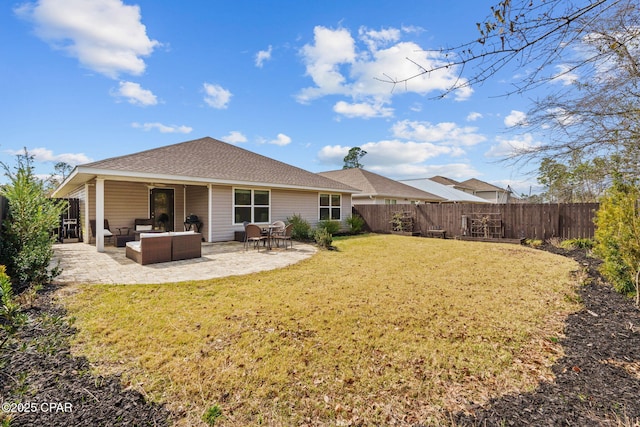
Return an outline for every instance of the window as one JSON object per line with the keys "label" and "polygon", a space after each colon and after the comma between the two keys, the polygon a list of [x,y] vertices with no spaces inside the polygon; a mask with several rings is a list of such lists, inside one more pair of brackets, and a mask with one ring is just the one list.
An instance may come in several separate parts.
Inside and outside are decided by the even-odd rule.
{"label": "window", "polygon": [[395,199],[384,199],[385,203],[386,204],[390,204],[394,205],[397,204],[397,200]]}
{"label": "window", "polygon": [[240,224],[244,222],[257,223],[270,223],[270,191],[268,190],[234,189],[234,224]]}
{"label": "window", "polygon": [[320,194],[319,197],[319,220],[341,220],[341,194]]}

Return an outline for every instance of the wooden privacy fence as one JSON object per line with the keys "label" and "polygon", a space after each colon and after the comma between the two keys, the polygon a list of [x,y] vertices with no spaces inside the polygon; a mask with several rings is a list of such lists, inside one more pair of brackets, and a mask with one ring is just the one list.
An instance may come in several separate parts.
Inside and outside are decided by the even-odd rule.
{"label": "wooden privacy fence", "polygon": [[517,239],[528,238],[545,240],[555,236],[563,239],[576,238],[593,238],[595,229],[593,220],[599,203],[583,203],[579,204],[432,204],[410,205],[354,205],[353,213],[362,216],[366,223],[365,227],[368,231],[386,233],[392,232],[391,220],[395,212],[406,212],[414,218],[412,231],[419,232],[424,236],[429,235],[428,231],[436,229],[445,230],[447,236],[457,236]]}

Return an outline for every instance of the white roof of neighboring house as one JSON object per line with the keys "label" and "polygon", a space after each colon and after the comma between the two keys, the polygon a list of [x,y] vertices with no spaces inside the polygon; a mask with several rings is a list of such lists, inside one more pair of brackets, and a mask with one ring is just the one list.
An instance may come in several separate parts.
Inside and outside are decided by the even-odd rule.
{"label": "white roof of neighboring house", "polygon": [[427,178],[417,179],[401,180],[400,182],[441,197],[449,202],[466,203],[489,203],[489,201],[465,192],[456,189],[450,186],[439,183]]}

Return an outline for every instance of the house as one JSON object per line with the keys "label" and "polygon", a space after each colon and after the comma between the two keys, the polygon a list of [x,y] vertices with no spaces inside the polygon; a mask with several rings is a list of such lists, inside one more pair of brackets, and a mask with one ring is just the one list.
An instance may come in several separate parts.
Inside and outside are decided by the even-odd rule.
{"label": "house", "polygon": [[339,182],[209,137],[198,139],[77,166],[53,193],[54,197],[80,198],[83,234],[89,237],[89,220],[97,220],[96,247],[99,252],[105,248],[101,230],[104,219],[108,219],[111,231],[115,233],[118,228],[133,227],[135,218],[152,218],[155,227],[169,230],[182,230],[191,226],[185,218],[197,216],[201,233],[208,242],[233,240],[237,231],[243,231],[243,221],[265,224],[299,214],[313,226],[321,219],[345,220],[351,213],[351,197],[357,190]]}
{"label": "house", "polygon": [[448,203],[473,203],[484,204],[489,203],[489,201],[466,192],[457,189],[452,186],[443,184],[427,178],[422,178],[420,179],[414,179],[400,180],[400,182],[409,185],[438,196],[444,199]]}
{"label": "house", "polygon": [[474,178],[459,182],[452,179],[441,176],[435,176],[429,179],[441,184],[449,186],[456,189],[481,198],[491,203],[508,203],[513,202],[514,195],[509,187],[507,189],[503,189],[492,184]]}
{"label": "house", "polygon": [[360,190],[360,192],[352,194],[352,201],[354,205],[359,204],[413,204],[439,202],[445,201],[442,197],[433,194],[360,168],[345,169],[318,173],[322,176],[333,179],[346,185]]}
{"label": "house", "polygon": [[476,196],[484,199],[492,203],[510,203],[512,196],[510,189],[506,190],[486,182],[473,178],[459,183],[460,187],[464,187],[466,192],[470,192]]}

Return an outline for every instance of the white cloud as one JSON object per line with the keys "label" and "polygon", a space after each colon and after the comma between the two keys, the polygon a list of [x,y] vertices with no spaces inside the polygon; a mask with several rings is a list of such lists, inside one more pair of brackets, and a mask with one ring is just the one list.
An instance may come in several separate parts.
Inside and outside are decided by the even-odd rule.
{"label": "white cloud", "polygon": [[[70,153],[54,154],[52,150],[40,147],[38,148],[28,149],[27,151],[29,155],[33,156],[34,160],[38,162],[64,162],[73,166],[80,164],[88,163],[93,160],[83,153]],[[8,153],[15,155],[24,155],[24,149],[20,150],[7,150]]]}
{"label": "white cloud", "polygon": [[[317,25],[314,30],[314,42],[303,47],[300,52],[306,67],[306,74],[314,81],[314,86],[303,88],[297,95],[297,102],[307,103],[322,97],[332,95],[344,96],[353,100],[352,105],[381,105],[390,103],[394,95],[405,92],[410,92],[425,95],[433,92],[446,90],[455,84],[465,84],[465,79],[459,79],[456,67],[444,67],[448,62],[440,52],[428,51],[415,43],[399,41],[403,30],[391,28],[375,31],[364,28],[359,29],[359,44],[347,29],[341,28],[335,30]],[[420,70],[407,57],[426,68],[443,68],[424,75],[413,78],[401,89],[376,79],[385,79],[385,74],[401,79],[417,74]],[[455,91],[454,96],[456,100],[465,100],[473,93],[469,87]],[[349,108],[339,110],[352,115],[354,110]],[[371,117],[366,114],[362,117]]]}
{"label": "white cloud", "polygon": [[162,133],[177,133],[186,134],[191,133],[193,129],[187,126],[167,125],[162,124],[157,122],[140,124],[140,123],[135,122],[131,124],[131,126],[138,129],[143,129],[144,131],[157,130]]}
{"label": "white cloud", "polygon": [[334,145],[332,146],[326,146],[322,147],[317,156],[319,161],[324,164],[338,164],[342,163],[344,158],[348,153],[348,152],[351,147],[338,145]]}
{"label": "white cloud", "polygon": [[562,126],[570,126],[575,124],[579,122],[581,118],[579,114],[573,114],[565,109],[558,107],[547,110],[549,114],[552,114],[555,121]]}
{"label": "white cloud", "polygon": [[232,96],[231,92],[218,85],[204,83],[203,85],[205,93],[204,101],[211,107],[218,109],[226,109],[230,100]]}
{"label": "white cloud", "polygon": [[393,165],[398,166],[410,164],[417,164],[436,157],[446,154],[455,155],[457,150],[447,147],[426,142],[402,141],[394,139],[375,142],[369,142],[359,146],[368,153],[363,159],[363,163],[373,166],[380,166]]}
{"label": "white cloud", "polygon": [[345,116],[349,118],[359,117],[360,118],[389,117],[393,116],[393,108],[383,107],[383,104],[372,104],[364,102],[360,103],[348,103],[344,101],[339,101],[334,106],[333,110],[337,113]]}
{"label": "white cloud", "polygon": [[507,127],[524,126],[528,126],[527,116],[524,112],[516,110],[512,110],[509,115],[504,118],[504,123]]}
{"label": "white cloud", "polygon": [[290,137],[282,133],[279,133],[276,138],[276,139],[271,140],[267,143],[280,146],[285,146],[291,143],[291,141],[292,141]]}
{"label": "white cloud", "polygon": [[393,166],[374,166],[370,168],[367,165],[367,169],[379,174],[397,179],[428,178],[438,175],[447,177],[458,180],[465,180],[473,177],[477,177],[482,174],[468,163],[449,163],[447,164],[424,164]]}
{"label": "white cloud", "polygon": [[255,61],[255,65],[259,68],[262,68],[265,61],[267,61],[271,59],[272,50],[272,46],[270,44],[268,48],[265,52],[265,50],[259,51],[256,55]]}
{"label": "white cloud", "polygon": [[231,144],[238,144],[242,143],[247,142],[248,139],[245,135],[238,131],[231,131],[228,135],[224,136],[220,139]]}
{"label": "white cloud", "polygon": [[527,132],[526,134],[520,135],[510,139],[499,137],[496,138],[497,144],[491,146],[489,150],[484,155],[491,158],[503,158],[508,157],[534,149],[540,145],[540,143],[534,140],[533,136]]}
{"label": "white cloud", "polygon": [[123,81],[119,83],[119,87],[117,91],[113,93],[116,96],[127,98],[130,104],[143,106],[158,105],[157,97],[149,90],[144,89],[137,83]]}
{"label": "white cloud", "polygon": [[478,133],[478,128],[467,126],[461,127],[454,123],[450,122],[442,122],[434,125],[428,122],[424,122],[404,120],[394,124],[392,128],[393,135],[399,138],[416,140],[422,142],[429,142],[452,146],[472,146],[480,143],[486,140],[486,137]]}
{"label": "white cloud", "polygon": [[479,119],[483,118],[483,116],[481,113],[477,112],[472,112],[468,114],[466,118],[467,121],[475,121]]}
{"label": "white cloud", "polygon": [[555,82],[560,82],[562,85],[567,86],[572,84],[579,80],[579,76],[576,72],[572,71],[572,67],[568,65],[557,65],[558,73],[551,80]]}
{"label": "white cloud", "polygon": [[17,15],[34,23],[36,35],[56,49],[62,50],[79,61],[85,67],[112,78],[117,78],[120,73],[139,75],[145,71],[146,65],[142,58],[151,54],[156,47],[160,45],[158,41],[150,39],[146,33],[146,27],[141,22],[140,6],[126,5],[120,0],[39,0],[35,2],[28,2],[14,9]]}
{"label": "white cloud", "polygon": [[394,28],[389,28],[378,31],[372,30],[365,27],[361,27],[358,32],[361,40],[368,46],[369,50],[373,51],[377,50],[380,46],[387,45],[393,42],[399,41],[401,36],[401,30]]}

